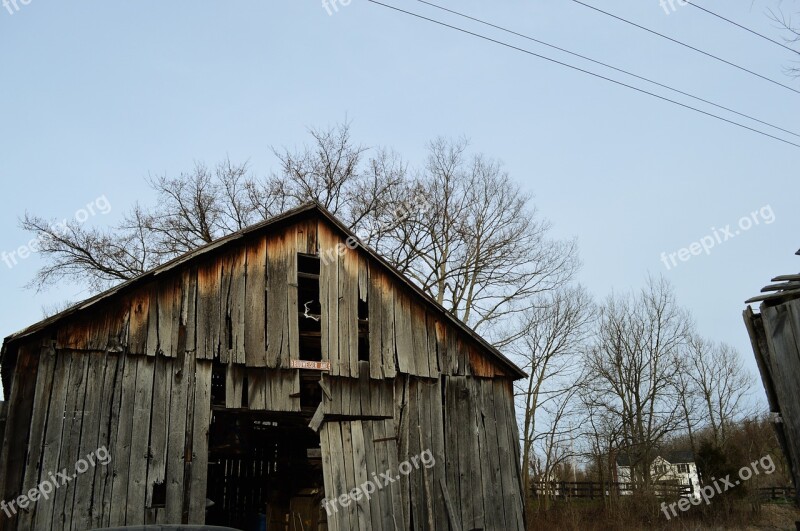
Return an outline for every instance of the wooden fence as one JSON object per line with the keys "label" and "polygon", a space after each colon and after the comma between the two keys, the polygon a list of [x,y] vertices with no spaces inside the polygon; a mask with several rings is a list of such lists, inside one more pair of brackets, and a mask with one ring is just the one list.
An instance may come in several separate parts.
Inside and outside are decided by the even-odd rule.
{"label": "wooden fence", "polygon": [[796,494],[796,490],[792,487],[763,487],[757,489],[758,498],[762,501],[794,501]]}
{"label": "wooden fence", "polygon": [[[623,495],[630,495],[637,489],[637,485],[632,483],[612,482],[537,482],[532,484],[532,490],[535,497],[549,497],[557,499],[582,498],[592,499]],[[670,498],[689,497],[692,493],[693,489],[692,485],[684,485],[666,482],[659,482],[650,485],[654,493],[658,497]]]}

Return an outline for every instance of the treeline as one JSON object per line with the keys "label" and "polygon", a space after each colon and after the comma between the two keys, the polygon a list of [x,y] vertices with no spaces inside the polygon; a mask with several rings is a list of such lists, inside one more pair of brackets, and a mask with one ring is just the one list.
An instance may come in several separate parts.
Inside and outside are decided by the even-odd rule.
{"label": "treeline", "polygon": [[[624,455],[631,466],[631,480],[644,489],[659,478],[652,478],[651,465],[655,457],[673,450],[692,450],[703,473],[717,477],[724,471],[735,470],[768,454],[785,470],[785,463],[768,418],[757,414],[758,395],[756,379],[744,369],[741,354],[728,344],[713,342],[700,335],[690,313],[677,302],[673,288],[662,278],[650,278],[640,291],[610,295],[596,304],[581,287],[569,287],[544,295],[538,307],[526,313],[526,332],[515,347],[530,378],[517,384],[517,398],[520,413],[525,487],[529,494],[532,482],[584,479],[603,482],[615,481],[616,456]],[[760,484],[785,484],[785,474],[776,473],[767,480],[759,478]],[[537,508],[542,506],[538,500],[531,501]]]}

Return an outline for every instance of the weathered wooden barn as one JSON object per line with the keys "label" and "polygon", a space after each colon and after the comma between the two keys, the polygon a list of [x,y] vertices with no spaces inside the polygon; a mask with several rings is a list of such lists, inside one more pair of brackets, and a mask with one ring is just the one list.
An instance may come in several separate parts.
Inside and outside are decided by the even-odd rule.
{"label": "weathered wooden barn", "polygon": [[[76,530],[150,523],[205,523],[253,530],[265,519],[270,530],[524,530],[518,437],[511,383],[525,373],[416,287],[371,250],[356,243],[348,229],[318,205],[309,204],[216,241],[6,338],[2,348],[2,377],[7,399],[7,422],[0,455],[0,500],[13,501],[63,470],[74,471],[77,463],[100,448],[108,451],[108,465],[96,463],[37,501],[0,512],[0,530]],[[388,471],[393,480],[367,497],[343,495]],[[436,465],[403,469],[403,463],[430,450]],[[320,507],[323,499],[341,499],[332,510]]]}
{"label": "weathered wooden barn", "polygon": [[[775,276],[772,283],[761,290],[763,294],[747,300],[747,304],[760,303],[758,314],[749,305],[744,312],[744,319],[773,417],[779,443],[790,464],[793,481],[796,487],[800,486],[800,393],[797,388],[800,383],[800,274]],[[800,495],[796,495],[795,503],[800,505]]]}

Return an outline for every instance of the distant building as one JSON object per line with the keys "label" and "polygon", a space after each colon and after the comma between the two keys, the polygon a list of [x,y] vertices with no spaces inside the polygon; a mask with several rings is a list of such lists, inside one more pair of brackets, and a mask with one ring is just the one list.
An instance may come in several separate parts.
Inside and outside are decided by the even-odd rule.
{"label": "distant building", "polygon": [[[690,450],[671,452],[663,456],[659,455],[654,458],[650,466],[651,480],[655,483],[661,483],[692,486],[692,497],[699,498],[700,494],[699,476],[694,456]],[[616,471],[617,481],[622,484],[633,484],[630,455],[620,454],[616,460]],[[630,494],[632,490],[621,490],[621,494]]]}

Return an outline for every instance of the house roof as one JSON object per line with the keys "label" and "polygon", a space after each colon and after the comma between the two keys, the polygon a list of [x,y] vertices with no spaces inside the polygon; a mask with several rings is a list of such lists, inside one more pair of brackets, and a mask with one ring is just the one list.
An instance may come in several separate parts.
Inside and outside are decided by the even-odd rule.
{"label": "house roof", "polygon": [[61,312],[25,328],[5,338],[0,356],[0,365],[8,348],[18,341],[44,330],[69,316],[78,313],[128,290],[133,286],[140,284],[214,251],[222,249],[253,235],[315,215],[319,216],[328,222],[347,237],[354,237],[358,242],[358,247],[385,268],[399,281],[407,287],[453,325],[470,337],[513,376],[518,379],[528,376],[518,366],[464,323],[455,317],[420,288],[406,277],[375,251],[361,242],[354,233],[326,209],[316,202],[309,202],[279,215],[237,231],[186,253],[133,278],[68,308]]}
{"label": "house roof", "polygon": [[[659,454],[654,457],[654,460],[660,457],[671,464],[677,464],[694,463],[695,459],[692,450],[680,450],[678,451],[674,451],[664,454]],[[631,466],[631,462],[632,460],[630,454],[626,453],[619,453],[616,459],[617,466]]]}

